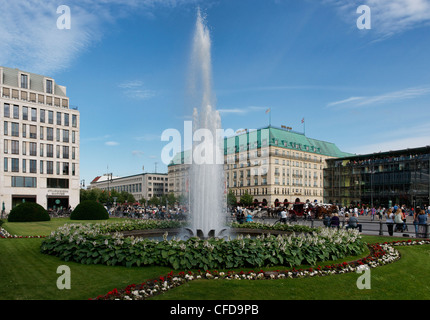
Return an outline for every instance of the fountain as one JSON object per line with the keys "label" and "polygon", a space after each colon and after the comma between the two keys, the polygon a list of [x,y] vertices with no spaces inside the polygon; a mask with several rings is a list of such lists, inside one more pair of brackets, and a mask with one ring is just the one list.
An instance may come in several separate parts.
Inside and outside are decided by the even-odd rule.
{"label": "fountain", "polygon": [[[190,236],[197,236],[201,238],[222,236],[226,232],[225,223],[225,218],[223,214],[224,192],[224,172],[223,167],[224,157],[223,137],[218,137],[217,129],[221,129],[221,117],[214,107],[215,101],[212,90],[211,51],[211,41],[209,31],[199,9],[198,9],[192,48],[191,67],[193,83],[192,84],[193,92],[197,99],[198,108],[194,108],[193,115],[193,137],[202,139],[198,146],[193,145],[193,158],[189,173],[190,177],[190,188],[191,196],[190,203],[191,227],[186,229]],[[205,132],[204,137],[198,134]],[[222,159],[216,157],[221,155]]]}

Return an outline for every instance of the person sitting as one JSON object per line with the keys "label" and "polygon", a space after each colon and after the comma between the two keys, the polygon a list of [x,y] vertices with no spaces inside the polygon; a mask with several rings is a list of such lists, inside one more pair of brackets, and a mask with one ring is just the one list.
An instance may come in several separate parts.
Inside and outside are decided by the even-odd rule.
{"label": "person sitting", "polygon": [[246,217],[246,222],[253,222],[253,220],[252,216],[250,212],[248,212],[248,215]]}
{"label": "person sitting", "polygon": [[324,226],[329,227],[330,227],[331,223],[331,219],[330,214],[326,214],[323,220],[323,222]]}
{"label": "person sitting", "polygon": [[339,228],[340,224],[340,221],[337,213],[335,213],[331,218],[331,224],[330,222],[331,227],[335,228],[333,227]]}
{"label": "person sitting", "polygon": [[361,231],[362,233],[362,225],[358,223],[358,218],[356,214],[352,214],[354,215],[349,219],[348,224],[346,227],[346,229],[353,229],[358,228],[360,233]]}

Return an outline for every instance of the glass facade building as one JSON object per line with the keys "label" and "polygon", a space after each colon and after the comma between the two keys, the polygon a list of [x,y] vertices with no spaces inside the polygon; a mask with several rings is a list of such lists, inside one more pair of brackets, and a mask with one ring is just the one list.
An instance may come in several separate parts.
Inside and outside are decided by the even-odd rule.
{"label": "glass facade building", "polygon": [[335,203],[343,206],[358,205],[381,206],[385,207],[404,204],[409,207],[424,206],[430,204],[430,177],[429,173],[430,159],[430,146],[425,147],[353,156],[334,159],[326,159],[327,166],[324,170],[324,202]]}

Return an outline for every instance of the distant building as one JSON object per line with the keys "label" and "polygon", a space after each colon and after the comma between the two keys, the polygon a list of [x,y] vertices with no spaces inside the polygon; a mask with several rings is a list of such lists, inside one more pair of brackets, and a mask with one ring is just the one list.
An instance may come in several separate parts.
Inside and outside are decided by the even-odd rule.
{"label": "distant building", "polygon": [[142,198],[149,201],[153,196],[160,197],[168,193],[168,177],[167,173],[143,173],[134,175],[122,177],[113,177],[109,175],[97,176],[89,185],[88,189],[97,188],[109,192],[113,190],[120,192],[124,191],[132,194],[138,202]]}
{"label": "distant building", "polygon": [[79,202],[80,183],[79,174],[79,146],[80,116],[76,107],[71,107],[69,99],[66,94],[66,88],[56,83],[54,79],[49,77],[6,67],[0,67],[0,119],[1,123],[0,140],[0,153],[1,157],[0,166],[0,201],[5,204],[6,213],[20,203],[27,201],[36,202],[46,208],[60,208],[75,207]]}
{"label": "distant building", "polygon": [[419,206],[423,207],[429,204],[430,190],[430,177],[429,173],[430,157],[430,146],[425,147],[345,157],[341,159],[327,159],[327,167],[324,171],[324,195],[325,201],[347,206],[360,204],[389,207],[396,205]]}
{"label": "distant building", "polygon": [[[323,171],[326,159],[343,157],[352,155],[340,150],[335,144],[307,137],[303,134],[286,129],[271,126],[256,130],[247,130],[243,133],[224,139],[224,173],[226,191],[232,190],[238,201],[243,194],[247,193],[253,196],[255,204],[271,206],[277,206],[285,202],[293,202],[298,198],[302,201],[323,202]],[[168,168],[169,180],[169,191],[174,193],[177,197],[180,193],[187,197],[188,189],[188,173],[190,165],[190,151],[175,156]]]}

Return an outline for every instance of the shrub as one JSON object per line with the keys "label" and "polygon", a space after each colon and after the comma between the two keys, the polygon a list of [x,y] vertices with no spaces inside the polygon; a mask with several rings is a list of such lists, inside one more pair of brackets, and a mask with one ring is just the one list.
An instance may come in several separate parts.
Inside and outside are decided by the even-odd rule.
{"label": "shrub", "polygon": [[42,221],[49,221],[50,217],[47,211],[40,205],[34,202],[26,202],[20,204],[12,209],[9,214],[8,219],[9,222],[21,222]]}
{"label": "shrub", "polygon": [[109,219],[109,215],[107,211],[102,204],[92,200],[86,200],[77,205],[71,214],[70,217],[71,220],[102,220]]}

